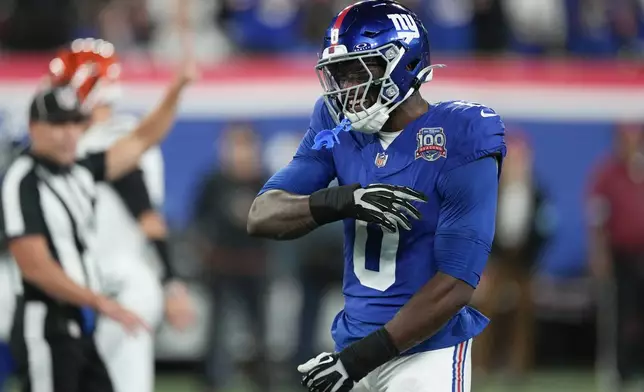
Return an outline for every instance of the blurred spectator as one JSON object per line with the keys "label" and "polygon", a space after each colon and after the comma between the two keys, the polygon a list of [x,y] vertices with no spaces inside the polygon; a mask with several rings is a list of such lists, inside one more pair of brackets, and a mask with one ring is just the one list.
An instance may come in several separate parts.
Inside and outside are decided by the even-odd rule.
{"label": "blurred spectator", "polygon": [[474,14],[473,21],[475,42],[474,40],[475,50],[482,54],[491,54],[504,52],[507,46],[508,37],[506,17],[502,7],[501,0],[473,0],[474,4]]}
{"label": "blurred spectator", "polygon": [[302,24],[303,12],[303,2],[299,0],[224,0],[217,21],[222,24],[230,39],[242,53],[263,53],[290,52],[300,50],[303,44],[300,33]]}
{"label": "blurred spectator", "polygon": [[187,30],[191,33],[191,43],[194,47],[194,51],[198,59],[202,61],[214,61],[224,59],[232,53],[232,46],[221,26],[214,23],[213,19],[223,0],[147,0],[147,5],[149,16],[154,22],[155,28],[152,33],[151,48],[152,53],[157,57],[167,61],[176,61],[176,55],[186,43],[182,41],[180,31]]}
{"label": "blurred spectator", "polygon": [[473,49],[474,39],[473,21],[474,11],[474,5],[472,0],[434,0],[430,1],[416,0],[407,0],[402,2],[414,10],[425,24],[429,34],[431,46],[433,51],[458,52],[468,52]]}
{"label": "blurred spectator", "polygon": [[74,38],[78,23],[76,2],[72,0],[14,0],[12,9],[3,24],[0,41],[5,49],[16,51],[45,51],[54,50],[70,41]]}
{"label": "blurred spectator", "polygon": [[[597,282],[604,290],[599,296],[610,295],[609,288],[613,282],[616,290],[616,303],[606,304],[598,310],[600,318],[617,324],[616,329],[616,362],[621,384],[625,384],[639,376],[644,376],[644,148],[644,132],[640,124],[620,124],[615,133],[615,150],[610,156],[600,162],[591,179],[589,203],[590,248],[589,253],[590,269]],[[599,336],[600,343],[608,337]]]}
{"label": "blurred spectator", "polygon": [[[56,0],[5,0],[0,3],[0,42],[5,49],[28,51],[52,50],[78,37],[99,36],[113,42],[119,50],[155,56],[165,61],[174,60],[184,42],[179,38],[178,30],[188,27],[193,31],[195,51],[201,60],[211,61],[224,59],[233,54],[269,54],[301,52],[315,52],[319,47],[322,34],[332,17],[355,0]],[[496,54],[509,53],[558,55],[563,49],[575,55],[599,57],[641,57],[644,53],[644,6],[640,0],[398,0],[413,9],[425,23],[435,52]]]}
{"label": "blurred spectator", "polygon": [[641,57],[644,53],[644,43],[643,39],[644,27],[642,22],[643,10],[644,4],[638,0],[614,0],[611,4],[611,18],[616,41],[617,48],[620,55],[630,57]]}
{"label": "blurred spectator", "polygon": [[568,9],[569,24],[568,39],[568,50],[576,54],[602,56],[609,55],[613,52],[610,40],[610,28],[608,22],[608,16],[605,0],[566,0],[566,4]]}
{"label": "blurred spectator", "polygon": [[[301,238],[286,242],[282,241],[270,242],[269,246],[273,248],[276,259],[271,261],[271,265],[277,274],[276,279],[285,279],[287,274],[295,278],[299,284],[302,297],[301,311],[299,315],[297,345],[288,374],[300,378],[297,372],[291,371],[298,365],[307,361],[322,351],[333,350],[333,346],[329,347],[316,347],[323,310],[323,303],[328,292],[342,283],[343,265],[343,239],[342,224],[337,222],[322,226]],[[302,135],[297,133],[278,133],[270,138],[265,149],[264,164],[273,174],[288,164],[295,153],[301,141]],[[331,186],[337,185],[337,181],[333,181]]]}
{"label": "blurred spectator", "polygon": [[525,54],[548,54],[560,52],[565,48],[566,32],[566,6],[561,0],[503,0],[503,9],[512,33],[512,49]]}
{"label": "blurred spectator", "polygon": [[[246,233],[246,221],[251,204],[264,182],[259,141],[252,128],[244,124],[233,124],[221,137],[220,150],[221,158],[221,169],[209,175],[204,179],[196,204],[194,223],[199,234],[203,257],[214,302],[211,345],[207,362],[207,380],[211,390],[219,390],[231,373],[231,360],[239,360],[243,363],[247,376],[259,391],[269,391],[267,366],[265,299],[267,289],[266,274],[266,244],[261,240],[248,237]],[[252,336],[252,344],[234,348],[230,347],[231,336],[235,336],[235,332],[229,328],[230,322],[239,311],[244,313],[246,325]]]}
{"label": "blurred spectator", "polygon": [[534,326],[535,320],[532,293],[532,274],[534,266],[553,230],[554,222],[545,192],[534,177],[533,153],[526,137],[516,131],[507,135],[508,154],[504,161],[500,184],[496,233],[490,258],[480,285],[475,294],[475,305],[487,316],[493,320],[477,340],[473,354],[474,368],[484,374],[501,360],[507,367],[514,381],[521,381],[527,374],[533,364],[534,342]]}
{"label": "blurred spectator", "polygon": [[638,0],[565,0],[568,11],[569,26],[568,33],[568,48],[571,53],[588,56],[603,57],[620,55],[630,57],[641,57],[644,52],[644,32],[642,3]]}
{"label": "blurred spectator", "polygon": [[107,6],[100,12],[100,27],[101,37],[112,43],[120,50],[134,50],[149,44],[154,29],[154,25],[149,17],[145,0],[111,0]]}
{"label": "blurred spectator", "polygon": [[[319,334],[317,327],[319,326],[323,300],[331,289],[341,285],[344,264],[343,259],[343,234],[341,222],[320,227],[303,238],[296,240],[293,244],[297,262],[297,273],[303,294],[302,309],[300,315],[298,343],[294,362],[296,365],[304,363],[319,353],[320,349],[315,346],[316,338]],[[321,350],[332,350],[334,347],[325,347]]]}
{"label": "blurred spectator", "polygon": [[77,10],[78,20],[76,32],[76,37],[100,37],[100,15],[102,10],[108,5],[111,0],[87,0],[83,1],[75,0]]}
{"label": "blurred spectator", "polygon": [[302,32],[307,42],[311,46],[313,50],[318,50],[321,46],[323,42],[324,33],[333,17],[343,8],[340,1],[326,0],[310,0],[304,5],[303,15]]}

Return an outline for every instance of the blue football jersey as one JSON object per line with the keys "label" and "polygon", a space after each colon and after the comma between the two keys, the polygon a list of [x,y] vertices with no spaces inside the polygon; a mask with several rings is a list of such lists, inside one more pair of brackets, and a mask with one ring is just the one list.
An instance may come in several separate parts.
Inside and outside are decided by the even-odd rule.
{"label": "blue football jersey", "polygon": [[[427,195],[429,201],[417,204],[423,219],[412,222],[412,229],[389,233],[374,225],[352,219],[344,219],[344,271],[343,292],[346,306],[335,318],[332,328],[332,334],[338,351],[386,324],[412,296],[436,274],[438,269],[434,253],[434,242],[444,196],[440,186],[441,177],[452,170],[489,156],[503,157],[505,153],[504,126],[498,114],[483,105],[459,101],[442,102],[431,105],[427,113],[412,122],[385,148],[377,135],[354,132],[340,132],[339,141],[332,149],[312,150],[316,133],[336,126],[321,99],[316,104],[309,129],[290,165],[294,170],[287,168],[275,175],[262,190],[281,189],[292,193],[307,195],[327,186],[336,177],[340,185],[359,183],[363,186],[376,183],[383,183],[410,187]],[[436,334],[406,353],[439,349],[452,346],[478,335],[488,323],[488,319],[473,308],[465,307]],[[476,287],[484,262],[472,268],[452,275]],[[489,213],[493,225],[494,210]]]}

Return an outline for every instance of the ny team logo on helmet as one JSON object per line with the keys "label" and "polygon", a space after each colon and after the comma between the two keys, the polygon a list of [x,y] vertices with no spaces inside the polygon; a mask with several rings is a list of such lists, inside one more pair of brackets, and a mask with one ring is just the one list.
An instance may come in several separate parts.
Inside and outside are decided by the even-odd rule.
{"label": "ny team logo on helmet", "polygon": [[391,112],[414,93],[424,83],[431,80],[433,69],[442,65],[431,65],[429,43],[427,32],[422,23],[412,11],[394,1],[386,0],[368,0],[359,2],[344,9],[333,19],[325,35],[324,42],[316,69],[324,91],[323,96],[330,112],[337,122],[345,118],[350,121],[354,130],[370,133],[378,132],[388,119]]}
{"label": "ny team logo on helmet", "polygon": [[420,38],[420,33],[417,25],[413,18],[408,14],[390,14],[386,16],[393,22],[395,28],[398,32],[398,36],[402,39],[408,44],[414,40]]}

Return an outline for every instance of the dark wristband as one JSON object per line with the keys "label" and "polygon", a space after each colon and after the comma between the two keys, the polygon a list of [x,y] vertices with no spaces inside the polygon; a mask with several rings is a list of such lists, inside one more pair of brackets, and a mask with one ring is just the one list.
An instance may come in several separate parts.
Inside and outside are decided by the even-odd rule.
{"label": "dark wristband", "polygon": [[162,280],[164,283],[172,279],[176,276],[175,272],[170,262],[170,257],[168,247],[167,240],[163,239],[156,239],[152,241],[156,249],[164,268],[164,274]]}
{"label": "dark wristband", "polygon": [[356,189],[360,188],[360,184],[355,184],[351,185],[337,186],[323,189],[315,192],[309,196],[309,205],[312,217],[319,226],[340,220],[351,216],[351,211],[354,205],[354,196],[353,194]]}
{"label": "dark wristband", "polygon": [[350,378],[355,381],[359,381],[380,366],[397,357],[400,353],[394,344],[387,330],[383,327],[360,340],[350,345],[339,353],[339,357],[347,372]]}

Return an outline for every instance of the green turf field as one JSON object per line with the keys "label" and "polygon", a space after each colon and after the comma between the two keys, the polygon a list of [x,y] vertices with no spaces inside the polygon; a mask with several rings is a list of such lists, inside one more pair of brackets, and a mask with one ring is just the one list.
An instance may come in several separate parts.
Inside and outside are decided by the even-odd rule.
{"label": "green turf field", "polygon": [[[472,392],[515,392],[519,391],[524,392],[595,392],[595,385],[592,373],[573,373],[567,372],[557,373],[552,372],[548,373],[536,373],[527,384],[520,386],[504,385],[499,381],[492,381],[488,385],[477,388],[473,388]],[[194,377],[189,375],[183,376],[158,376],[156,392],[204,392]],[[302,392],[305,390],[297,385],[291,387],[279,388],[279,392]],[[240,387],[234,388],[234,387],[222,392],[247,392],[247,389]],[[17,388],[10,388],[8,392],[18,392]]]}

